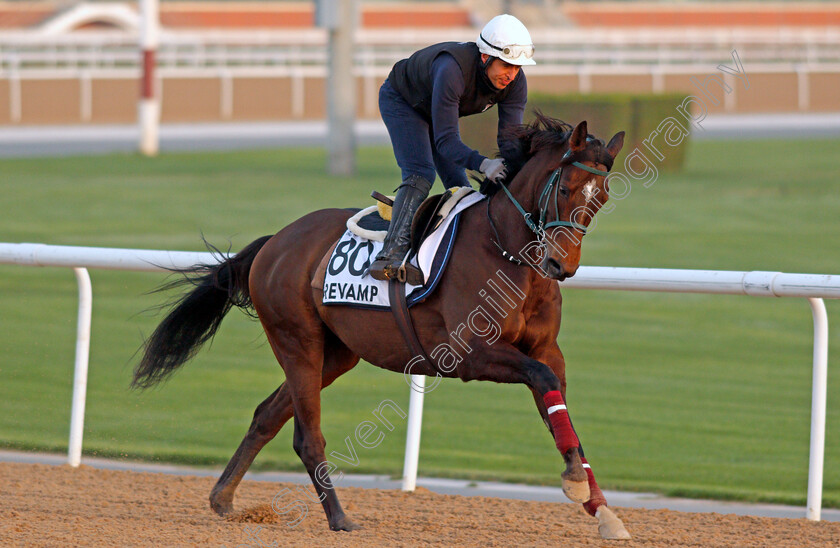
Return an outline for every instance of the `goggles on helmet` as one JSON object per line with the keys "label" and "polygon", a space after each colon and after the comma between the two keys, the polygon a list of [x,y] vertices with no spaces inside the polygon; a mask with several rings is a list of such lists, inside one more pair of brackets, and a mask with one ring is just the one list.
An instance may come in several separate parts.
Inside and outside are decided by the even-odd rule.
{"label": "goggles on helmet", "polygon": [[491,48],[500,52],[506,57],[516,59],[523,55],[528,59],[534,58],[533,57],[535,49],[533,44],[527,45],[508,45],[503,47],[499,47],[489,42],[480,34],[481,40]]}

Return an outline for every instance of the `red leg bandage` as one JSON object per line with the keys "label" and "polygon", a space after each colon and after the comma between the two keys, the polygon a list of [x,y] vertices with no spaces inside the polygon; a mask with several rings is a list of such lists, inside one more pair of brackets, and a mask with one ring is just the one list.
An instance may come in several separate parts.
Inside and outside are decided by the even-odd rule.
{"label": "red leg bandage", "polygon": [[550,391],[544,395],[544,401],[547,408],[557,448],[564,454],[571,448],[579,447],[579,441],[572,427],[564,401],[559,391]]}
{"label": "red leg bandage", "polygon": [[606,506],[607,502],[594,477],[594,474],[590,466],[584,457],[581,458],[584,468],[587,473],[590,490],[590,500],[584,503],[583,504],[584,508],[590,515],[595,516],[597,510],[601,505]]}

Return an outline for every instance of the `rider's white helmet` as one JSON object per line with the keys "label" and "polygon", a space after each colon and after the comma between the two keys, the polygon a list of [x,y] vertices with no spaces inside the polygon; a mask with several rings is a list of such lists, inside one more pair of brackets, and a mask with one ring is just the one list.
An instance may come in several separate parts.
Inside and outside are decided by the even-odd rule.
{"label": "rider's white helmet", "polygon": [[476,41],[480,52],[499,58],[513,65],[534,65],[537,63],[533,60],[534,46],[527,28],[515,16],[504,14],[495,17],[488,22],[481,31]]}

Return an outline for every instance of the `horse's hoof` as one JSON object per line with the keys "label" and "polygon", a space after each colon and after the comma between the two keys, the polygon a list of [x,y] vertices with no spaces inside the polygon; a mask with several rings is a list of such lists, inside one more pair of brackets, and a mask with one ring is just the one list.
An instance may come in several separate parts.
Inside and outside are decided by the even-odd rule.
{"label": "horse's hoof", "polygon": [[611,509],[604,505],[598,508],[595,515],[599,521],[598,529],[600,534],[603,539],[612,540],[627,540],[632,538],[624,526],[622,521],[615,514]]}
{"label": "horse's hoof", "polygon": [[587,502],[590,498],[590,489],[588,480],[588,476],[582,465],[582,462],[577,448],[570,448],[563,456],[566,466],[565,471],[561,474],[562,482],[562,488],[567,497],[574,502],[581,503]]}
{"label": "horse's hoof", "polygon": [[578,503],[586,503],[590,498],[590,490],[588,481],[574,481],[563,479],[562,484],[562,488],[565,495],[572,501]]}
{"label": "horse's hoof", "polygon": [[330,524],[330,529],[334,531],[353,531],[357,530],[362,529],[362,526],[357,524],[347,517],[345,516],[344,518],[338,521],[334,524]]}
{"label": "horse's hoof", "polygon": [[229,514],[233,511],[233,504],[217,504],[211,501],[211,509],[218,515],[223,517]]}
{"label": "horse's hoof", "polygon": [[214,512],[220,516],[224,516],[231,513],[233,509],[232,499],[226,499],[214,493],[211,493],[210,498],[210,504],[211,508]]}

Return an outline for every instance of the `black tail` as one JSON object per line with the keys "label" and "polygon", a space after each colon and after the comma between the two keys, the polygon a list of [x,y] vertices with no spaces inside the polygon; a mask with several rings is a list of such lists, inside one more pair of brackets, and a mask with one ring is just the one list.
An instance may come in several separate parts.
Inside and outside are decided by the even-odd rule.
{"label": "black tail", "polygon": [[135,369],[131,387],[144,389],[154,385],[165,379],[195,354],[205,342],[212,339],[228,311],[235,306],[247,311],[253,311],[248,283],[251,266],[257,254],[272,236],[264,236],[250,244],[233,257],[215,265],[201,265],[177,271],[185,276],[160,288],[169,289],[187,284],[194,285],[194,289],[174,302],[168,315],[145,342],[143,357]]}

